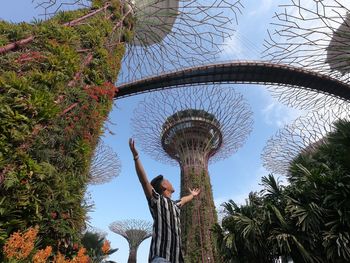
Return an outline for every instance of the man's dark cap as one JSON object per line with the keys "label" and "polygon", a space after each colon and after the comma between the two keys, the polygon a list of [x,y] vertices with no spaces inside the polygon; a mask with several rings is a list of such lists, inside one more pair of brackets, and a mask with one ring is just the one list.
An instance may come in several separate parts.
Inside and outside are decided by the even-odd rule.
{"label": "man's dark cap", "polygon": [[158,194],[162,194],[163,192],[161,184],[164,178],[163,175],[159,175],[152,179],[152,181],[150,183],[154,189]]}

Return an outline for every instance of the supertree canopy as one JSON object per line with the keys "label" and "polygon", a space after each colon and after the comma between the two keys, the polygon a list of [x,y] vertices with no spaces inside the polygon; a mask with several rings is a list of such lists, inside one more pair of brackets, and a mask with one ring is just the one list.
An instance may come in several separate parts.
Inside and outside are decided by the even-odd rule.
{"label": "supertree canopy", "polygon": [[[288,4],[281,5],[282,11],[276,14],[272,25],[274,29],[269,32],[269,37],[265,42],[265,46],[264,57],[276,63],[283,63],[309,69],[318,72],[334,77],[346,83],[350,83],[349,59],[350,49],[348,44],[350,39],[350,22],[349,17],[350,5],[349,1],[343,0],[331,0],[323,1],[313,0],[309,1],[303,0],[290,0]],[[291,106],[296,106],[303,109],[308,109],[318,110],[325,106],[339,105],[343,102],[336,98],[310,91],[311,90],[288,87],[280,88],[270,87],[270,91],[283,102]]]}
{"label": "supertree canopy", "polygon": [[326,135],[333,131],[335,127],[334,125],[335,121],[342,119],[349,120],[350,112],[349,108],[340,112],[328,109],[323,112],[316,111],[312,112],[305,116],[300,117],[291,124],[287,125],[278,131],[277,134],[270,138],[265,147],[262,154],[263,165],[270,171],[282,175],[288,175],[291,163],[301,154],[313,153],[321,144],[326,143],[324,139]]}
{"label": "supertree canopy", "polygon": [[332,71],[337,71],[342,74],[345,75],[350,73],[350,66],[349,62],[350,56],[350,49],[348,45],[350,38],[349,33],[350,35],[350,16],[349,9],[345,9],[347,10],[347,14],[343,17],[343,21],[337,29],[333,33],[333,35],[327,48],[327,56],[326,61]]}
{"label": "supertree canopy", "polygon": [[149,0],[133,0],[129,2],[128,8],[130,8],[135,17],[135,24],[134,37],[133,44],[139,46],[150,46],[162,42],[167,35],[171,33],[173,27],[176,19],[179,14],[179,0],[163,0],[159,1]]}
{"label": "supertree canopy", "polygon": [[[265,41],[265,57],[276,63],[283,63],[313,70],[338,79],[346,83],[350,83],[350,68],[349,57],[350,49],[348,44],[350,40],[350,22],[349,17],[350,5],[348,1],[340,0],[331,0],[323,1],[313,0],[309,1],[303,0],[290,0],[288,4],[282,5],[283,11],[275,15],[273,24],[274,30],[269,35],[269,39]],[[347,117],[349,110],[349,103],[343,99],[305,89],[292,87],[278,88],[271,86],[268,90],[283,103],[309,112],[307,115],[299,118],[279,131],[276,135],[269,140],[263,152],[262,157],[265,167],[271,171],[281,174],[287,174],[291,162],[304,150],[310,151],[322,142],[322,138],[333,129],[333,122],[343,116]]]}
{"label": "supertree canopy", "polygon": [[121,164],[117,154],[116,154],[111,147],[105,144],[100,140],[94,151],[89,172],[89,184],[101,184],[109,182],[120,174]]}
{"label": "supertree canopy", "polygon": [[128,263],[136,263],[137,257],[137,251],[140,244],[147,238],[151,237],[152,231],[152,223],[142,220],[130,219],[128,220],[116,221],[110,224],[109,229],[115,233],[122,236],[128,241],[130,250],[129,253]]}
{"label": "supertree canopy", "polygon": [[[309,0],[289,0],[289,4],[280,5],[284,9],[280,13],[276,13],[272,24],[275,28],[269,35],[270,38],[265,41],[265,54],[266,58],[278,63],[289,63],[296,66],[305,67],[312,70],[332,75],[345,81],[349,81],[349,73],[342,78],[339,78],[347,72],[348,64],[344,67],[339,64],[341,60],[346,61],[349,53],[349,48],[345,44],[349,38],[349,31],[350,26],[348,16],[350,5],[348,1],[344,0],[329,0],[325,1]],[[342,56],[334,56],[338,52]]]}
{"label": "supertree canopy", "polygon": [[227,157],[243,145],[252,128],[251,112],[243,97],[232,89],[219,87],[199,86],[195,87],[180,88],[158,92],[151,95],[144,100],[135,111],[134,117],[132,121],[134,128],[134,138],[139,141],[142,149],[157,160],[173,164],[179,163],[181,170],[181,196],[186,195],[189,188],[201,187],[201,193],[198,199],[182,208],[181,216],[184,250],[186,262],[218,262],[218,258],[210,229],[217,220],[208,170],[208,162]]}
{"label": "supertree canopy", "polygon": [[127,72],[122,71],[118,82],[124,82],[134,80],[138,78],[192,65],[199,64],[212,60],[222,51],[221,47],[224,40],[228,38],[233,34],[234,23],[237,23],[237,16],[241,11],[242,6],[240,0],[230,1],[221,0],[217,1],[201,0],[135,0],[130,2],[130,7],[133,11],[135,22],[133,39],[128,46],[123,62]]}

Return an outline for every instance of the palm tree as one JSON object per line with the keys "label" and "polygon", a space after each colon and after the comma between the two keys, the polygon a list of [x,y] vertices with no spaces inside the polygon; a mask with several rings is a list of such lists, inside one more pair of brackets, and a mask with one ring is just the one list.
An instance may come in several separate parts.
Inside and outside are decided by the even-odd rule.
{"label": "palm tree", "polygon": [[310,247],[317,256],[325,259],[324,262],[339,262],[350,261],[349,232],[350,234],[350,200],[350,135],[350,122],[340,120],[335,125],[336,129],[325,138],[325,143],[319,146],[318,151],[311,154],[300,155],[291,165],[291,172],[289,180],[294,184],[289,194],[291,201],[288,208],[292,217],[296,220],[296,224],[300,230],[310,237],[309,243],[314,247]]}
{"label": "palm tree", "polygon": [[218,225],[215,226],[214,231],[217,237],[217,243],[224,262],[273,262],[273,258],[267,246],[266,239],[267,238],[265,228],[266,227],[265,220],[266,219],[262,209],[262,200],[258,193],[250,193],[245,205],[238,206],[232,199],[223,204],[226,216],[224,218],[222,222],[222,227]]}
{"label": "palm tree", "polygon": [[350,261],[350,122],[340,121],[335,124],[335,131],[327,135],[316,151],[302,153],[291,163],[288,177],[289,185],[283,186],[271,175],[262,178],[262,185],[264,189],[258,193],[251,193],[245,205],[239,206],[231,200],[223,204],[225,216],[222,222],[222,226],[216,225],[214,229],[217,239],[218,246],[223,258],[222,262],[272,262],[278,258],[286,259],[290,258],[295,262],[325,262],[337,263]]}

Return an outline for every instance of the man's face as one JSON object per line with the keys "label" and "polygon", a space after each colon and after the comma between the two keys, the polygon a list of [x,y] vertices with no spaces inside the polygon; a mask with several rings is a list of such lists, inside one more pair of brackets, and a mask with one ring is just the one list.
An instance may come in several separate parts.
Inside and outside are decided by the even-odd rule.
{"label": "man's face", "polygon": [[164,189],[168,190],[170,193],[174,193],[175,191],[172,185],[167,179],[163,179],[162,183],[161,184],[163,188]]}

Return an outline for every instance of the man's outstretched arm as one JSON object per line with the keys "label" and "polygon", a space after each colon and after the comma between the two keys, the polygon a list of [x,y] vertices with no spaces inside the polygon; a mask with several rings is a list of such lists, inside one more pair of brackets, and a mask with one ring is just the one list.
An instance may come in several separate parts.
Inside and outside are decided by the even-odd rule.
{"label": "man's outstretched arm", "polygon": [[129,140],[129,145],[131,152],[132,152],[135,163],[135,169],[138,176],[140,182],[143,188],[146,198],[149,199],[152,197],[152,191],[153,187],[152,186],[149,182],[145,171],[140,160],[138,153],[135,147],[135,142],[131,137]]}
{"label": "man's outstretched arm", "polygon": [[190,194],[185,196],[181,198],[179,203],[177,204],[181,207],[192,200],[195,197],[199,195],[200,191],[199,187],[194,189],[189,189],[190,193]]}

